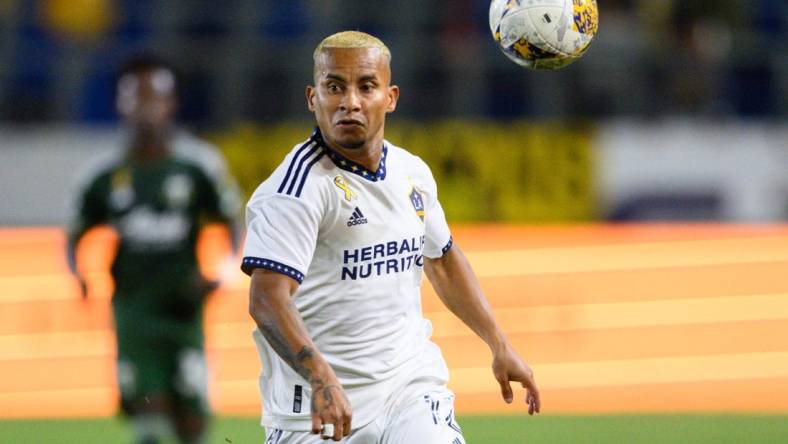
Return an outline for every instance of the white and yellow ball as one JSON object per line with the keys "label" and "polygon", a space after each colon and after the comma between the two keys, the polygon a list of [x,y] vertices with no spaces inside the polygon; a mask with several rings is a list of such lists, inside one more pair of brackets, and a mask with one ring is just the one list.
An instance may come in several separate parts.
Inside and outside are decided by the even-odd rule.
{"label": "white and yellow ball", "polygon": [[567,66],[582,56],[588,48],[598,30],[598,10],[596,0],[492,0],[490,7],[490,26],[494,39],[506,56],[521,66],[533,69],[557,69]]}

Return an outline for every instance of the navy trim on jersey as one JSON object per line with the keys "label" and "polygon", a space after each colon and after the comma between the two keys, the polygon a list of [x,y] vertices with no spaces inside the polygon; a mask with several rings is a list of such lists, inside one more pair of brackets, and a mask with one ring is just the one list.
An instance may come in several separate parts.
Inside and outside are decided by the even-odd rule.
{"label": "navy trim on jersey", "polygon": [[450,238],[448,242],[442,249],[442,255],[447,253],[449,249],[453,246],[453,237],[450,236]]}
{"label": "navy trim on jersey", "polygon": [[241,270],[248,275],[251,275],[253,270],[259,268],[267,269],[285,275],[294,279],[300,284],[304,278],[304,274],[297,270],[284,264],[269,259],[254,257],[244,257],[241,266]]}
{"label": "navy trim on jersey", "polygon": [[385,142],[383,143],[381,159],[377,171],[373,172],[369,170],[360,164],[346,158],[329,147],[325,143],[318,127],[314,134],[316,139],[320,145],[324,147],[325,151],[334,164],[341,169],[357,175],[372,182],[383,181],[386,176],[386,161],[388,148]]}
{"label": "navy trim on jersey", "polygon": [[[320,152],[321,153],[317,156],[318,160],[322,155],[322,148],[319,144],[315,144],[300,160],[289,186],[285,194],[292,195],[294,187],[301,177],[302,174],[301,171],[306,161],[312,156],[316,153]],[[308,174],[308,170],[315,162],[311,162],[303,174],[302,182],[303,182]]]}
{"label": "navy trim on jersey", "polygon": [[296,197],[300,197],[303,188],[310,170],[313,166],[316,163],[325,155],[325,151],[321,151],[307,166],[303,174],[298,188],[295,195]]}
{"label": "navy trim on jersey", "polygon": [[314,133],[305,143],[298,148],[292,158],[289,165],[285,176],[277,191],[278,193],[282,193],[286,185],[289,181],[291,173],[292,173],[293,167],[298,159],[299,155],[305,150],[312,144],[316,142]]}
{"label": "navy trim on jersey", "polygon": [[387,147],[384,142],[380,163],[377,172],[373,172],[361,165],[345,157],[329,148],[326,148],[329,157],[337,167],[359,176],[370,181],[375,182],[384,180],[386,176],[386,167],[385,165],[387,153]]}

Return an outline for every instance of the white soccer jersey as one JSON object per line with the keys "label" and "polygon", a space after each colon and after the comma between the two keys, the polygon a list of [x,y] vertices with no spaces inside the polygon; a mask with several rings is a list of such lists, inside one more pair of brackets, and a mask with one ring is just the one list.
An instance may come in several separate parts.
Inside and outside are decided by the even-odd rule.
{"label": "white soccer jersey", "polygon": [[[352,406],[354,430],[376,419],[392,391],[411,381],[447,382],[449,372],[437,346],[430,340],[431,324],[422,317],[420,295],[424,257],[441,257],[452,245],[450,232],[437,197],[437,188],[429,168],[421,159],[385,141],[378,171],[371,172],[327,147],[317,129],[310,139],[294,148],[270,177],[259,186],[247,205],[247,232],[242,269],[249,275],[254,268],[265,268],[290,276],[301,284],[294,295],[294,301],[317,348],[336,372]],[[307,430],[311,429],[310,408],[310,385],[281,359],[266,342],[259,330],[255,330],[254,337],[262,363],[260,389],[263,402],[263,426],[288,430]]]}

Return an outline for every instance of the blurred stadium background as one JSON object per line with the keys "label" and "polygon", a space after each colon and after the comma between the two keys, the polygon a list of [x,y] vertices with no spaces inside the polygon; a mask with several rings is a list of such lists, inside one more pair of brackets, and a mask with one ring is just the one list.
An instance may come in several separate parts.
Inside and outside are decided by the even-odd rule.
{"label": "blurred stadium background", "polygon": [[[188,128],[219,145],[247,195],[312,127],[302,94],[311,77],[311,50],[324,36],[341,29],[360,29],[380,36],[393,51],[394,81],[402,87],[402,100],[387,129],[387,138],[421,155],[433,168],[456,239],[468,253],[502,323],[533,368],[544,391],[544,415],[525,420],[522,406],[508,407],[500,401],[483,344],[445,310],[426,284],[424,307],[452,370],[452,387],[458,394],[457,408],[470,442],[787,442],[788,436],[788,192],[788,5],[784,0],[600,0],[600,32],[585,58],[559,72],[524,72],[498,52],[487,30],[487,0],[303,1],[2,0],[0,14],[0,442],[118,442],[125,434],[114,418],[116,395],[107,270],[113,235],[100,230],[84,242],[83,263],[94,286],[89,303],[80,302],[63,260],[63,225],[76,172],[98,154],[120,147],[113,105],[113,74],[119,62],[139,50],[153,50],[173,61],[182,75],[181,120]],[[255,423],[260,408],[255,379],[259,369],[246,308],[246,280],[240,274],[211,300],[207,314],[207,343],[212,369],[211,400],[220,419],[214,442],[263,442]],[[209,230],[201,247],[207,273],[214,273],[221,247]]]}

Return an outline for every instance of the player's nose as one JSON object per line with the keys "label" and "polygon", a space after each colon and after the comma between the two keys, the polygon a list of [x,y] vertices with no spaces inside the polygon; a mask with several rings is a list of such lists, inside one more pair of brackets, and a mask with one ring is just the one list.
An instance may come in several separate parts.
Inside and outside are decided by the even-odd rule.
{"label": "player's nose", "polygon": [[357,91],[353,88],[348,88],[345,93],[341,102],[340,103],[340,110],[346,112],[357,112],[361,110],[361,104],[360,97]]}

